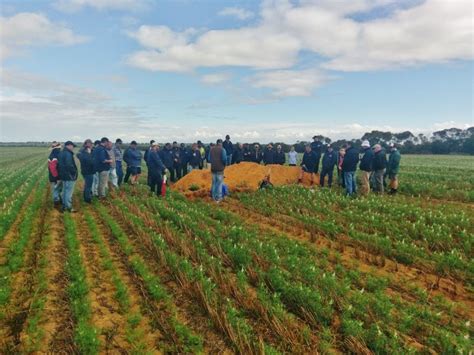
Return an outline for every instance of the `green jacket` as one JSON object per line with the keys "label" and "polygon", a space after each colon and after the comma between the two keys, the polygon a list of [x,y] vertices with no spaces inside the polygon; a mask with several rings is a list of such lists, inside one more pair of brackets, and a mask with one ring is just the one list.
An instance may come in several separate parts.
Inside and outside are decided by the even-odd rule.
{"label": "green jacket", "polygon": [[397,150],[395,150],[390,153],[387,170],[387,174],[397,174],[399,173],[399,169],[401,157],[400,152]]}

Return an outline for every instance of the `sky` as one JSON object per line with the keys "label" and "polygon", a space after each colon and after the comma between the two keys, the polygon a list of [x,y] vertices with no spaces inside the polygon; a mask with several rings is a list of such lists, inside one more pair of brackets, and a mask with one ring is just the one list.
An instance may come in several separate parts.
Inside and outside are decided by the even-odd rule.
{"label": "sky", "polygon": [[465,128],[473,125],[473,82],[474,36],[473,5],[471,0],[196,0],[3,0],[0,5],[0,141],[36,141],[97,139],[103,136],[143,142],[153,139],[163,142],[176,140],[182,142],[213,141],[229,133],[234,142],[305,141],[318,134],[334,138],[359,138],[369,130],[406,131],[428,134],[436,130],[453,127]]}

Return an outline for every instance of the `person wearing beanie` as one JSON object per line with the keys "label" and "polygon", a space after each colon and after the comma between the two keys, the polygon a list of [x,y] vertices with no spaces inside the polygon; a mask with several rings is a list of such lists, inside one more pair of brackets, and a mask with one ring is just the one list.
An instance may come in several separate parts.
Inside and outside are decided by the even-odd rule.
{"label": "person wearing beanie", "polygon": [[59,142],[53,141],[51,145],[51,151],[48,158],[48,172],[49,180],[51,187],[53,202],[55,206],[59,205],[61,201],[61,197],[62,185],[61,181],[59,178],[58,165],[58,161],[59,155],[61,151],[61,145]]}
{"label": "person wearing beanie", "polygon": [[361,191],[362,195],[367,196],[370,191],[370,177],[373,170],[373,165],[374,153],[371,148],[369,140],[364,140],[361,145],[362,149],[362,157],[360,163],[359,169],[361,170]]}
{"label": "person wearing beanie", "polygon": [[389,185],[390,189],[389,194],[393,195],[397,193],[398,187],[398,178],[401,156],[395,144],[391,144],[390,149],[390,153],[386,172],[389,179],[390,180]]}

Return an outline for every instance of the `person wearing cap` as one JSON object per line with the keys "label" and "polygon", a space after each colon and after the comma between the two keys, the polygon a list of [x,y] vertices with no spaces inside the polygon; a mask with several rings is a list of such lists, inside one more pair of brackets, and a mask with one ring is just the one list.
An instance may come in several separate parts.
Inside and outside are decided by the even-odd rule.
{"label": "person wearing cap", "polygon": [[[148,169],[149,166],[148,165],[148,158],[149,154],[152,149],[152,147],[155,142],[156,141],[152,139],[150,142],[149,146],[145,151],[144,156],[144,160]],[[149,180],[150,176],[148,173],[147,178],[147,184],[150,185],[150,181]]]}
{"label": "person wearing cap", "polygon": [[230,136],[228,135],[226,135],[225,140],[222,145],[226,152],[227,160],[226,165],[228,166],[232,164],[232,156],[234,152],[234,148],[233,144],[230,140]]}
{"label": "person wearing cap", "polygon": [[386,173],[389,179],[389,185],[390,189],[389,194],[393,195],[397,193],[398,187],[398,178],[401,156],[395,144],[392,143],[390,146],[390,153]]}
{"label": "person wearing cap", "polygon": [[74,157],[73,149],[77,146],[71,141],[66,141],[64,147],[59,156],[58,163],[59,177],[62,182],[63,186],[62,197],[62,211],[75,212],[72,205],[72,199],[75,183],[78,176],[78,172]]}
{"label": "person wearing cap", "polygon": [[361,191],[362,195],[367,196],[370,191],[370,177],[373,170],[373,166],[374,154],[370,146],[370,142],[368,140],[364,140],[361,145],[362,149],[362,157],[360,161],[359,169],[361,170]]}
{"label": "person wearing cap", "polygon": [[211,193],[212,197],[218,204],[222,199],[222,187],[224,179],[224,172],[228,159],[226,151],[223,147],[223,143],[221,139],[218,139],[216,145],[212,146],[210,150],[208,160],[211,165],[211,172],[212,176]]}
{"label": "person wearing cap", "polygon": [[337,163],[337,155],[334,151],[332,146],[328,144],[327,150],[324,154],[322,160],[322,168],[320,176],[320,186],[324,188],[324,181],[326,176],[328,176],[328,187],[331,188],[332,186],[333,175],[334,169]]}
{"label": "person wearing cap", "polygon": [[115,153],[113,148],[113,144],[110,140],[106,145],[106,150],[110,160],[111,160],[108,177],[109,179],[109,183],[111,183],[113,188],[118,188],[118,177],[116,171],[116,164]]}
{"label": "person wearing cap", "polygon": [[61,144],[55,141],[51,144],[51,151],[48,158],[48,170],[49,180],[51,187],[53,202],[55,206],[59,205],[61,202],[61,197],[62,185],[61,181],[59,177],[58,165],[58,161],[61,150]]}
{"label": "person wearing cap", "polygon": [[301,167],[300,175],[298,181],[300,183],[302,183],[303,179],[303,177],[305,173],[310,174],[310,181],[312,186],[314,183],[314,178],[317,161],[317,157],[316,153],[312,151],[311,145],[306,145],[302,160]]}
{"label": "person wearing cap", "polygon": [[384,177],[387,166],[387,162],[386,155],[385,151],[380,144],[376,144],[373,148],[374,152],[373,167],[373,176],[375,184],[375,192],[382,194],[384,193]]}
{"label": "person wearing cap", "polygon": [[288,160],[289,166],[297,166],[298,154],[295,149],[295,146],[291,146],[290,150],[288,154]]}
{"label": "person wearing cap", "polygon": [[141,174],[141,166],[142,154],[140,150],[138,149],[138,145],[136,141],[132,141],[130,145],[129,152],[128,151],[130,165],[131,179],[131,184],[135,186],[138,182],[139,177]]}
{"label": "person wearing cap", "polygon": [[[99,195],[98,191],[99,181],[99,174],[95,168],[95,164],[94,166],[94,171],[92,187],[92,194],[93,196],[97,196]],[[96,148],[100,145],[100,140],[95,140],[94,143],[94,145],[92,149],[92,156],[93,162],[95,162],[97,150]]]}
{"label": "person wearing cap", "polygon": [[315,170],[314,172],[316,175],[319,171],[319,165],[322,153],[323,145],[318,136],[313,136],[313,141],[311,144],[311,149],[314,154],[315,154],[317,162],[316,160]]}
{"label": "person wearing cap", "polygon": [[180,152],[180,167],[181,171],[180,173],[181,177],[183,177],[187,174],[188,170],[188,166],[190,158],[190,151],[189,151],[184,143],[181,143],[179,148]]}
{"label": "person wearing cap", "polygon": [[95,148],[94,153],[94,168],[98,175],[99,180],[98,187],[98,192],[99,198],[106,198],[106,192],[109,176],[109,172],[112,162],[106,149],[109,141],[108,137],[104,137],[100,140],[100,144]]}
{"label": "person wearing cap", "polygon": [[342,163],[342,170],[344,177],[344,182],[346,190],[346,196],[354,196],[356,193],[356,175],[355,175],[359,161],[359,154],[356,148],[354,147],[352,142],[347,142],[345,146],[345,154],[344,159]]}
{"label": "person wearing cap", "polygon": [[117,181],[119,187],[122,183],[124,174],[123,173],[122,160],[123,162],[122,145],[122,140],[119,138],[117,138],[115,143],[112,148],[114,153],[115,158]]}
{"label": "person wearing cap", "polygon": [[83,177],[84,181],[83,198],[86,203],[92,203],[92,189],[94,174],[95,174],[94,167],[94,163],[92,155],[92,142],[90,139],[86,139],[82,147],[77,155],[78,160],[79,159],[81,167],[81,173]]}
{"label": "person wearing cap", "polygon": [[274,160],[275,152],[273,149],[273,145],[272,144],[268,144],[263,153],[263,159],[264,165],[267,165],[274,164]]}
{"label": "person wearing cap", "polygon": [[164,165],[158,153],[159,145],[155,142],[153,142],[148,154],[148,172],[149,178],[148,180],[150,189],[153,195],[155,192],[157,196],[161,196],[162,183],[162,179],[163,175],[166,171],[166,167]]}
{"label": "person wearing cap", "polygon": [[279,144],[276,149],[275,153],[274,154],[274,162],[275,164],[284,165],[286,161],[286,157],[281,145]]}

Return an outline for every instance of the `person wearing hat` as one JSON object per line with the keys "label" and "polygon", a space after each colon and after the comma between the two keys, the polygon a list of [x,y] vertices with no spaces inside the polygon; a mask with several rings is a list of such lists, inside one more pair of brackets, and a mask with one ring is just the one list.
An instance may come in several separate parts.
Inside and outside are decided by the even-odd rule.
{"label": "person wearing hat", "polygon": [[352,142],[347,142],[345,146],[345,154],[344,159],[342,163],[342,170],[344,177],[344,182],[346,190],[346,196],[353,196],[356,192],[356,177],[355,173],[357,169],[357,166],[359,162],[359,154],[357,150],[353,145]]}
{"label": "person wearing hat", "polygon": [[228,166],[232,164],[232,156],[234,152],[234,148],[233,144],[230,140],[230,136],[228,135],[226,135],[225,140],[222,145],[226,152],[227,158],[227,160],[226,165]]}
{"label": "person wearing hat", "polygon": [[151,149],[148,154],[148,176],[149,174],[148,184],[153,195],[155,192],[157,196],[161,196],[163,174],[166,172],[166,168],[163,163],[158,153],[159,145],[155,142],[151,145]]}
{"label": "person wearing hat", "polygon": [[274,164],[274,160],[275,152],[273,149],[273,148],[272,144],[268,144],[263,153],[263,161],[265,165],[267,165]]}
{"label": "person wearing hat", "polygon": [[380,144],[376,144],[373,148],[374,152],[373,165],[373,175],[375,188],[375,192],[382,194],[384,193],[384,177],[387,165],[386,155],[385,151]]}
{"label": "person wearing hat", "polygon": [[398,178],[401,156],[395,144],[392,143],[390,146],[390,153],[386,173],[390,181],[389,185],[390,189],[389,194],[393,195],[397,193],[398,187]]}
{"label": "person wearing hat", "polygon": [[109,141],[108,137],[104,137],[100,140],[100,144],[95,148],[94,153],[94,168],[98,175],[99,180],[98,187],[98,192],[99,198],[105,198],[106,192],[109,176],[109,172],[111,165],[112,161],[109,156],[107,152],[106,147]]}
{"label": "person wearing hat", "polygon": [[276,149],[274,156],[274,162],[275,164],[284,165],[286,161],[286,157],[281,145],[279,144]]}
{"label": "person wearing hat", "polygon": [[332,186],[333,175],[334,169],[337,163],[337,155],[334,151],[331,145],[328,145],[327,150],[324,154],[322,160],[322,168],[320,176],[320,186],[324,188],[324,181],[326,176],[328,176],[328,187],[331,188]]}
{"label": "person wearing hat", "polygon": [[55,206],[59,205],[61,201],[61,196],[62,184],[59,178],[58,165],[58,160],[61,150],[61,144],[55,141],[51,145],[51,151],[48,158],[48,170],[49,180],[51,187],[53,202]]}
{"label": "person wearing hat", "polygon": [[92,187],[95,173],[94,168],[94,163],[92,155],[92,142],[90,139],[86,139],[84,143],[77,156],[80,162],[81,168],[81,173],[83,177],[84,181],[83,199],[87,203],[92,203]]}
{"label": "person wearing hat", "polygon": [[123,161],[122,146],[122,140],[119,138],[117,138],[115,143],[112,148],[114,153],[115,158],[117,181],[118,187],[122,184],[124,173],[123,175],[122,159]]}
{"label": "person wearing hat", "polygon": [[370,189],[370,177],[373,170],[373,166],[374,154],[370,146],[370,142],[368,140],[364,140],[361,145],[362,149],[362,157],[360,163],[359,169],[361,170],[361,193],[365,196],[369,195]]}
{"label": "person wearing hat", "polygon": [[132,141],[130,145],[129,152],[128,151],[131,173],[131,184],[135,186],[138,182],[139,177],[141,174],[141,166],[142,154],[140,150],[138,149],[138,145],[136,141]]}
{"label": "person wearing hat", "polygon": [[73,151],[76,146],[72,141],[68,141],[64,143],[64,147],[59,156],[58,163],[59,177],[62,182],[63,186],[62,197],[62,211],[75,212],[72,205],[72,199],[75,183],[78,176],[78,172],[74,157],[74,153]]}
{"label": "person wearing hat", "polygon": [[316,162],[315,169],[314,173],[317,174],[319,171],[319,165],[322,153],[323,145],[318,136],[313,136],[313,141],[311,144],[311,151],[315,154],[316,158]]}

